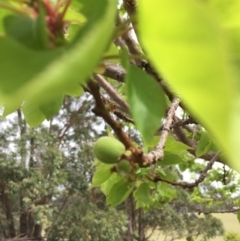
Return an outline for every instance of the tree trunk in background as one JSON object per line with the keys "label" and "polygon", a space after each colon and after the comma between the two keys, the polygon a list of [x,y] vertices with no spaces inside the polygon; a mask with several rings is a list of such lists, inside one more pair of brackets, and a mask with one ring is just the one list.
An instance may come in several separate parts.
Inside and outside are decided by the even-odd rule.
{"label": "tree trunk in background", "polygon": [[28,220],[27,213],[23,206],[24,205],[23,202],[23,198],[21,194],[20,197],[20,220],[19,218],[20,226],[19,230],[20,232],[20,237],[23,237],[27,235],[28,233]]}
{"label": "tree trunk in background", "polygon": [[[22,118],[22,114],[21,110],[19,110],[17,111],[18,117],[18,121],[20,130],[21,140],[20,154],[21,156],[21,163],[25,168],[26,162],[26,142],[24,136],[26,133],[26,124],[24,120]],[[20,210],[19,227],[20,237],[26,236],[28,233],[28,220],[27,213],[24,207],[23,197],[22,192],[19,197]]]}
{"label": "tree trunk in background", "polygon": [[144,228],[142,224],[142,219],[144,215],[144,213],[142,208],[141,208],[139,209],[138,210],[138,233],[139,239],[137,240],[142,241],[146,240],[145,239],[145,232]]}
{"label": "tree trunk in background", "polygon": [[8,196],[4,190],[2,193],[2,199],[3,209],[4,209],[7,222],[8,228],[8,236],[12,238],[16,236],[16,232],[15,229],[13,216],[12,211],[11,204],[9,199]]}
{"label": "tree trunk in background", "polygon": [[42,235],[41,237],[42,231],[42,225],[36,224],[35,223],[34,228],[33,238],[39,238],[37,239],[41,240]]}

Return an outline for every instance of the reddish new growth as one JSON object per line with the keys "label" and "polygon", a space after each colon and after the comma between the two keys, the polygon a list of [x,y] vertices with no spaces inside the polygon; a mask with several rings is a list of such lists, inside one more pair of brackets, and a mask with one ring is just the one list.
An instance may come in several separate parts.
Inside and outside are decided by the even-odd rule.
{"label": "reddish new growth", "polygon": [[[64,28],[66,24],[66,23],[63,19],[66,12],[70,5],[71,1],[72,0],[61,0],[57,2],[59,3],[53,4],[52,4],[50,0],[42,0],[42,2],[34,0],[30,3],[31,8],[30,10],[33,16],[33,17],[37,18],[39,14],[39,7],[40,9],[39,3],[40,5],[41,3],[45,10],[45,18],[47,26],[48,33],[50,37],[50,40],[54,42],[55,43],[57,39],[63,37],[64,32]],[[60,10],[61,6],[63,8],[61,12]]]}
{"label": "reddish new growth", "polygon": [[[64,23],[63,18],[70,4],[71,0],[61,1],[59,1],[56,5],[52,5],[50,2],[50,0],[43,0],[43,3],[46,10],[46,19],[48,28],[50,32],[51,33],[55,36],[56,36],[60,33],[63,34],[64,32],[64,27],[65,21]],[[63,5],[64,3],[63,11],[61,12],[59,12],[60,7]]]}

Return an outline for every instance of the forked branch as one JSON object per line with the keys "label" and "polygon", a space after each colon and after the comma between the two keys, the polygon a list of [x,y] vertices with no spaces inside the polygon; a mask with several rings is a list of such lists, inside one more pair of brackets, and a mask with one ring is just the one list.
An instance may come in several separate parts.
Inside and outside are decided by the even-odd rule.
{"label": "forked branch", "polygon": [[197,186],[202,182],[204,181],[207,175],[207,173],[212,167],[215,162],[216,162],[220,155],[220,153],[219,152],[214,155],[214,156],[208,163],[201,173],[198,179],[193,182],[194,183],[180,182],[175,182],[159,177],[161,176],[156,176],[152,179],[150,178],[152,181],[157,182],[161,181],[165,182],[174,186],[181,186],[183,188],[192,188]]}
{"label": "forked branch", "polygon": [[180,101],[178,98],[175,98],[172,103],[171,107],[170,107],[168,112],[167,117],[164,124],[161,132],[161,136],[159,141],[156,147],[150,152],[146,155],[144,155],[144,159],[146,162],[146,166],[149,166],[163,159],[164,155],[164,149],[167,137],[169,133],[171,125],[172,125],[173,119],[175,112],[179,105]]}

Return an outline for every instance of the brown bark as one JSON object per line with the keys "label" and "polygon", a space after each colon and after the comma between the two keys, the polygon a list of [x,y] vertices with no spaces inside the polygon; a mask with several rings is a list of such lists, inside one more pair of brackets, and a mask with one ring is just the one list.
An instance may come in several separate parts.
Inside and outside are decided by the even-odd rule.
{"label": "brown bark", "polygon": [[15,229],[13,216],[12,211],[12,207],[8,196],[5,191],[5,189],[2,193],[2,202],[5,213],[6,218],[7,222],[8,230],[8,236],[12,238],[14,238],[16,236],[16,232]]}
{"label": "brown bark", "polygon": [[[25,209],[24,207],[23,196],[20,192],[19,202],[20,206],[20,213],[19,224],[19,228],[20,236],[26,236],[27,234],[27,227],[28,229],[27,220],[27,214]],[[23,136],[25,135],[26,131],[26,125],[23,119],[22,118],[22,113],[20,109],[18,111],[17,109],[18,119],[18,124],[19,124],[21,140],[24,140]],[[26,149],[26,143],[21,143],[21,149],[20,153],[21,157],[21,162],[25,167]]]}
{"label": "brown bark", "polygon": [[42,226],[43,225],[35,224],[34,226],[34,230],[33,237],[35,238],[39,238],[37,239],[41,240]]}
{"label": "brown bark", "polygon": [[128,214],[128,229],[124,238],[125,241],[130,241],[135,240],[134,236],[137,230],[136,218],[135,213],[135,202],[132,194],[131,194],[128,199],[125,203],[126,210]]}
{"label": "brown bark", "polygon": [[145,235],[144,228],[142,224],[142,219],[144,215],[143,209],[141,207],[138,211],[138,236],[139,236],[138,240],[140,241],[144,241],[145,239]]}
{"label": "brown bark", "polygon": [[28,227],[28,222],[27,213],[23,206],[23,198],[21,194],[20,197],[20,216],[19,220],[20,224],[19,233],[20,231],[20,237],[26,236],[27,235]]}

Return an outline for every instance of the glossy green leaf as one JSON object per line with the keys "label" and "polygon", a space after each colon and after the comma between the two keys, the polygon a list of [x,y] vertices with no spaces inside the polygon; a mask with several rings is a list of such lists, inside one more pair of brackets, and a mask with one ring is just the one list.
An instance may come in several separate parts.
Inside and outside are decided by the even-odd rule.
{"label": "glossy green leaf", "polygon": [[[240,107],[232,107],[235,100],[235,77],[233,73],[230,59],[226,33],[222,31],[221,24],[207,5],[198,1],[184,0],[180,1],[176,0],[153,0],[150,5],[147,1],[139,0],[139,30],[140,40],[150,59],[172,88],[181,98],[189,109],[199,120],[214,136],[217,140],[219,145],[225,150],[232,161],[237,161],[239,154],[239,148],[234,147],[234,143],[239,144],[239,139],[232,139],[233,131],[231,118],[233,114],[233,108],[235,108],[237,113]],[[240,128],[234,124],[235,132],[240,133]],[[239,121],[239,113],[235,119]]]}
{"label": "glossy green leaf", "polygon": [[121,179],[120,181],[114,184],[109,193],[106,200],[107,204],[109,204],[112,206],[116,206],[125,201],[130,194],[132,192],[133,188],[132,184],[125,180],[126,179]]}
{"label": "glossy green leaf", "polygon": [[105,182],[110,178],[111,174],[112,174],[110,170],[112,168],[108,165],[100,163],[97,168],[94,174],[92,179],[92,183],[91,187],[95,187],[100,185],[101,184]]}
{"label": "glossy green leaf", "polygon": [[55,114],[57,114],[61,107],[62,106],[63,98],[64,97],[62,93],[61,95],[55,97],[48,101],[44,103],[39,106],[40,111],[44,114],[47,120],[51,119]]}
{"label": "glossy green leaf", "polygon": [[33,101],[39,104],[46,101],[52,97],[52,93],[56,94],[72,92],[72,86],[81,83],[85,83],[90,75],[97,65],[108,44],[111,37],[112,33],[109,29],[113,29],[115,18],[117,1],[113,0],[104,0],[96,2],[96,6],[98,10],[84,27],[80,29],[73,43],[63,48],[51,51],[45,51],[38,52],[28,49],[7,37],[0,37],[0,62],[3,63],[0,67],[1,76],[0,85],[0,103],[3,103],[9,110],[13,106],[18,106],[20,102],[26,99],[32,102]]}
{"label": "glossy green leaf", "polygon": [[30,127],[35,127],[42,123],[44,121],[45,117],[44,115],[36,104],[26,101],[23,104],[22,109],[26,122],[28,123]]}
{"label": "glossy green leaf", "polygon": [[161,88],[159,84],[150,76],[146,73],[135,66],[129,64],[127,71],[127,75],[126,79],[127,85],[127,97],[134,120],[138,129],[141,133],[145,142],[149,142],[152,138],[159,127],[162,119],[165,113],[166,106],[166,102],[165,97]]}
{"label": "glossy green leaf", "polygon": [[175,165],[179,164],[183,162],[183,160],[179,155],[171,153],[172,152],[166,152],[165,151],[164,156],[163,160],[162,160],[157,163],[161,166],[164,166]]}
{"label": "glossy green leaf", "polygon": [[146,205],[148,205],[151,201],[151,197],[149,184],[147,183],[141,183],[139,187],[138,187],[134,193],[134,195],[135,199],[142,202]]}

